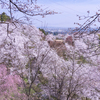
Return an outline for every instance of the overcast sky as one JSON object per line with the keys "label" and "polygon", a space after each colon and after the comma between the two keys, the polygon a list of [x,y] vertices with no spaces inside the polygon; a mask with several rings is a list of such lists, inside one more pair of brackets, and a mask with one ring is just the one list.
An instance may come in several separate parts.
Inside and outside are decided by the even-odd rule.
{"label": "overcast sky", "polygon": [[50,9],[58,12],[61,14],[54,15],[50,15],[49,17],[49,15],[44,18],[39,17],[35,17],[35,19],[37,19],[40,21],[35,21],[34,19],[34,24],[35,26],[50,27],[73,27],[77,26],[73,23],[76,22],[82,23],[85,21],[83,20],[84,21],[79,21],[77,15],[78,15],[82,16],[87,15],[87,11],[90,11],[90,15],[92,15],[96,13],[100,8],[100,0],[37,0],[37,4],[39,4],[45,6],[45,9],[47,6],[49,10]]}
{"label": "overcast sky", "polygon": [[[82,24],[84,21],[85,20],[80,21],[77,16],[78,15],[82,16],[87,15],[87,11],[90,11],[90,15],[94,15],[100,8],[100,0],[37,0],[37,4],[40,5],[42,5],[43,8],[45,8],[58,12],[59,14],[54,15],[50,15],[46,16],[43,18],[39,16],[33,17],[33,21],[32,19],[34,26],[39,27],[66,27],[64,28],[69,27],[74,27],[78,26],[73,23],[77,22],[76,23],[78,22]],[[0,13],[4,11],[1,8]]]}

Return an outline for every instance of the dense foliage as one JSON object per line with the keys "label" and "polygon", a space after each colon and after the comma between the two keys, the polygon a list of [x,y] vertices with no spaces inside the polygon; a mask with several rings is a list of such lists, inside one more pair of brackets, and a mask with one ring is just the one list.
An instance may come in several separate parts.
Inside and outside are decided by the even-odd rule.
{"label": "dense foliage", "polygon": [[[8,22],[10,27],[8,27],[9,31],[7,33],[7,25],[4,23],[0,25],[0,100],[99,100],[100,98],[100,36],[98,32],[99,28],[98,30],[89,31],[90,27],[95,21],[99,21],[100,19],[100,14],[96,12],[96,15],[92,16],[84,17],[87,18],[86,22],[82,25],[81,25],[79,29],[75,31],[71,31],[71,36],[68,36],[68,34],[63,37],[65,40],[63,41],[59,40],[55,40],[57,35],[50,34],[46,35],[45,31],[42,29],[39,30],[33,26],[28,25],[26,24],[16,23],[12,23]],[[39,7],[40,6],[35,5],[36,0],[28,0],[24,2],[23,0],[0,0],[0,4],[6,6],[10,12],[11,16],[12,11],[18,11],[23,13],[27,15],[34,16],[40,15],[44,18],[44,15],[53,14],[56,12],[47,11],[43,12],[44,10]],[[8,18],[9,19],[5,13],[1,13],[1,22],[5,22]]]}
{"label": "dense foliage", "polygon": [[[79,40],[79,39],[74,40],[74,41],[74,45],[70,45],[66,40],[66,38],[68,42],[70,38],[71,37],[66,35],[65,41],[64,43],[60,40],[54,40],[55,36],[53,34],[49,34],[45,36],[45,39],[43,39],[44,33],[41,32],[33,26],[31,26],[16,24],[17,28],[15,28],[13,24],[9,23],[11,27],[8,29],[12,32],[11,33],[7,35],[5,30],[4,29],[6,25],[1,25],[0,30],[1,28],[0,37],[1,37],[0,44],[0,59],[1,57],[0,63],[4,64],[0,67],[0,77],[2,77],[2,80],[0,84],[1,88],[3,87],[3,91],[1,90],[0,89],[1,97],[5,98],[8,97],[9,99],[19,100],[24,98],[24,100],[86,100],[84,99],[91,100],[96,100],[95,97],[98,98],[100,97],[99,92],[99,81],[98,83],[100,73],[98,69],[99,69],[99,63],[100,65],[99,58],[100,58],[99,53],[100,49],[96,47],[98,47],[98,38],[99,38],[98,34],[92,35],[94,34],[88,35],[87,34],[88,38],[84,37]],[[50,41],[53,46],[49,45],[49,40],[52,40]],[[70,41],[71,41],[74,39],[72,37]],[[92,47],[91,50],[87,48]],[[9,77],[9,81],[4,81],[8,79]],[[96,41],[91,41],[94,40]],[[6,69],[5,67],[6,64]],[[5,71],[8,70],[7,72]]]}

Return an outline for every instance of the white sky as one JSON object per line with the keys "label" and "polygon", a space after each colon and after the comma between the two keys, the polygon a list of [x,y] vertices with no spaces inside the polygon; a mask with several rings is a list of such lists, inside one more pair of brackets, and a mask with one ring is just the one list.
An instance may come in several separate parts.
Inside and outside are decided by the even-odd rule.
{"label": "white sky", "polygon": [[[69,27],[74,27],[78,26],[73,23],[75,22],[77,23],[78,22],[82,24],[85,20],[80,21],[77,16],[78,15],[82,16],[87,15],[87,11],[90,11],[90,15],[94,15],[100,8],[100,0],[37,0],[37,4],[41,5],[44,7],[42,8],[47,8],[54,11],[58,12],[60,14],[52,15],[45,16],[45,18],[43,18],[40,16],[33,17],[33,21],[32,19],[34,26],[39,27],[66,27],[64,28]],[[0,13],[3,12],[3,8],[2,10],[1,8]]]}
{"label": "white sky", "polygon": [[79,20],[77,16],[78,15],[82,16],[87,15],[87,11],[90,11],[90,15],[94,15],[100,8],[100,0],[38,0],[38,2],[37,3],[42,5],[46,7],[49,7],[47,8],[58,12],[62,14],[52,15],[50,15],[49,17],[49,15],[44,18],[38,17],[35,18],[40,20],[40,22],[38,21],[34,21],[34,25],[36,26],[49,27],[74,27],[78,25],[74,25],[74,21],[75,22],[83,23],[84,21],[85,20],[79,21]]}

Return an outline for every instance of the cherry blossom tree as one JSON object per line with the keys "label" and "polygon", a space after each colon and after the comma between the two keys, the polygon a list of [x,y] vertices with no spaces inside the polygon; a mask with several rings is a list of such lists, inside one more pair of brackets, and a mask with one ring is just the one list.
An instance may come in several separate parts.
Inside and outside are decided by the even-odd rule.
{"label": "cherry blossom tree", "polygon": [[[58,14],[58,12],[52,11],[48,9],[47,8],[47,7],[40,6],[37,4],[37,0],[24,0],[26,1],[18,0],[13,1],[15,0],[0,0],[0,8],[5,9],[6,9],[7,13],[8,15],[9,13],[10,19],[8,22],[1,21],[0,24],[6,24],[7,26],[7,33],[9,33],[9,22],[14,24],[16,26],[14,27],[18,27],[16,25],[16,23],[25,24],[32,24],[32,20],[31,19],[35,16],[42,16],[43,18],[47,15],[51,15]],[[16,14],[18,15],[22,15],[17,18],[16,15]]]}
{"label": "cherry blossom tree", "polygon": [[15,100],[22,99],[27,100],[27,98],[25,94],[21,92],[21,89],[23,89],[23,86],[20,84],[22,84],[22,80],[21,80],[20,76],[17,75],[13,73],[13,75],[9,74],[9,71],[5,65],[1,64],[0,65],[0,99],[2,100],[6,99],[4,100],[9,100],[14,99]]}
{"label": "cherry blossom tree", "polygon": [[37,0],[25,0],[27,1],[18,0],[12,1],[14,0],[0,0],[0,1],[1,8],[5,9],[3,8],[7,9],[10,14],[10,18],[13,19],[11,21],[15,20],[14,19],[14,14],[17,13],[21,13],[25,14],[26,19],[29,20],[29,17],[28,19],[27,15],[30,16],[38,16],[39,15],[43,17],[46,15],[49,15],[56,14],[58,13],[53,11],[46,9],[48,8],[43,8],[37,4]]}
{"label": "cherry blossom tree", "polygon": [[[99,63],[100,55],[99,33],[99,28],[90,30],[92,25],[93,25],[97,19],[99,22],[99,18],[100,14],[99,13],[95,14],[97,15],[84,17],[84,18],[88,18],[86,22],[78,28],[72,31],[72,35],[67,42],[71,42],[68,44],[68,43],[63,44],[65,49],[64,50],[64,54],[65,52],[64,58],[58,54],[56,49],[49,46],[48,41],[43,38],[44,36],[45,35],[33,26],[29,26],[20,24],[16,24],[17,28],[11,23],[10,22],[9,29],[9,34],[5,34],[7,29],[5,25],[1,25],[0,38],[1,38],[0,43],[0,79],[1,77],[0,86],[0,98],[6,99],[13,99],[17,100],[21,99],[28,100],[47,100],[45,99],[52,100],[82,100],[86,99],[90,100],[91,99],[95,100],[99,98],[100,97],[99,92],[100,91],[99,87],[100,85],[99,81],[100,71],[99,73],[100,67],[100,61]],[[33,10],[28,9],[26,3],[19,2],[19,0],[14,1],[10,0],[9,1],[9,7],[6,2],[1,0],[0,1],[5,7],[7,6],[10,10],[11,18],[12,16],[12,11],[19,11],[27,15],[33,16],[38,15],[44,16],[47,13],[42,14],[38,12],[34,14]],[[30,6],[31,4],[35,6],[37,11],[40,11],[37,9],[41,9],[36,6],[33,4],[32,0],[28,2]],[[48,36],[47,34],[46,38],[50,38],[51,39],[50,35]],[[74,45],[68,45],[71,44],[72,44],[72,41]],[[51,14],[48,11],[47,14]],[[10,72],[6,71],[10,69]],[[55,36],[52,36],[52,40],[53,38]],[[63,50],[63,46],[61,49]],[[81,18],[80,15],[79,18]],[[61,44],[57,45],[58,46]]]}

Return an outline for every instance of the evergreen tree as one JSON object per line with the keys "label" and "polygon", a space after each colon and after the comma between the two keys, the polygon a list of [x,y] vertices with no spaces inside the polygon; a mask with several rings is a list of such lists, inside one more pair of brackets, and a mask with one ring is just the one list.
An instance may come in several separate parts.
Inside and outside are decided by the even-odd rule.
{"label": "evergreen tree", "polygon": [[0,16],[0,18],[1,22],[5,22],[10,20],[10,17],[5,14],[7,13],[3,12]]}
{"label": "evergreen tree", "polygon": [[39,28],[40,32],[41,30],[43,34],[44,32],[44,35],[47,35],[48,33],[44,31],[46,30]]}

